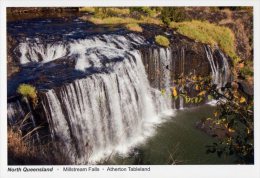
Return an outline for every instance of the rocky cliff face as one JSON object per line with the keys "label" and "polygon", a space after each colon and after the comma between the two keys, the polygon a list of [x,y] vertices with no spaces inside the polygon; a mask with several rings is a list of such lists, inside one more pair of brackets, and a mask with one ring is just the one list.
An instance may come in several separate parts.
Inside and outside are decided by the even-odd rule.
{"label": "rocky cliff face", "polygon": [[17,43],[9,34],[7,37],[7,74],[8,78],[9,78],[16,73],[19,72],[19,62],[14,60],[16,59],[15,58],[13,52],[16,45],[17,47]]}

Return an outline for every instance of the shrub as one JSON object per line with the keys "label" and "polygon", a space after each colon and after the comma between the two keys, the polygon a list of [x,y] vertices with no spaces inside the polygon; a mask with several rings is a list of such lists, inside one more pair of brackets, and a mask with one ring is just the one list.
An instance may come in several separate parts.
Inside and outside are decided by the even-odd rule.
{"label": "shrub", "polygon": [[17,90],[17,93],[23,96],[24,97],[26,97],[31,100],[34,106],[37,104],[37,91],[35,87],[31,85],[27,84],[23,84],[19,85],[19,86]]}
{"label": "shrub", "polygon": [[127,24],[126,27],[128,30],[136,32],[142,32],[143,30],[141,26],[136,23],[130,23],[132,24]]}
{"label": "shrub", "polygon": [[31,98],[36,98],[37,96],[37,92],[35,87],[31,85],[27,84],[23,84],[19,85],[19,86],[17,90],[17,92],[23,96]]}
{"label": "shrub", "polygon": [[251,67],[247,66],[244,67],[240,69],[241,74],[245,77],[250,76],[252,77],[254,73],[253,74],[253,69]]}
{"label": "shrub", "polygon": [[130,13],[130,12],[129,8],[109,8],[115,13],[117,13],[117,15],[129,15]]}
{"label": "shrub", "polygon": [[95,9],[94,7],[95,17],[98,18],[104,18],[116,16],[125,15],[129,15],[130,11],[128,8],[115,8],[101,7],[103,8],[96,7]]}
{"label": "shrub", "polygon": [[188,19],[185,13],[185,9],[180,7],[166,7],[162,9],[161,14],[161,20],[162,20],[164,24],[169,25],[171,21],[172,22],[179,22],[183,21],[188,20]]}
{"label": "shrub", "polygon": [[177,30],[179,33],[192,39],[199,41],[203,43],[209,44],[213,47],[217,46],[221,49],[228,55],[235,60],[233,61],[235,62],[240,60],[236,54],[235,41],[235,36],[233,32],[229,28],[221,26],[215,25],[215,24],[204,21],[199,21],[193,20],[195,21],[176,22],[172,22],[170,23],[170,27]]}
{"label": "shrub", "polygon": [[170,43],[167,37],[161,35],[157,35],[155,38],[156,43],[164,47],[168,47]]}
{"label": "shrub", "polygon": [[157,11],[149,7],[131,7],[130,10],[131,15],[132,13],[137,12],[144,15],[149,16],[154,16],[156,12]]}

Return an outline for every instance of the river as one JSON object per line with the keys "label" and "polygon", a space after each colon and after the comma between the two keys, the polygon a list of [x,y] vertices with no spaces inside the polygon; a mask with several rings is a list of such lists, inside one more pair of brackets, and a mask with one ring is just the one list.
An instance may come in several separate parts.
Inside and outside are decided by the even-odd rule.
{"label": "river", "polygon": [[201,119],[209,117],[212,117],[214,110],[217,106],[206,105],[195,107],[176,111],[176,116],[169,118],[164,122],[157,126],[155,134],[144,143],[137,147],[133,149],[133,153],[129,157],[125,158],[120,157],[120,155],[111,159],[108,163],[115,164],[148,164],[154,165],[177,164],[193,165],[198,164],[208,164],[206,165],[215,164],[235,164],[235,157],[226,156],[218,157],[217,154],[206,153],[206,146],[211,144],[217,141],[216,139],[208,135],[204,132],[196,128],[196,123]]}

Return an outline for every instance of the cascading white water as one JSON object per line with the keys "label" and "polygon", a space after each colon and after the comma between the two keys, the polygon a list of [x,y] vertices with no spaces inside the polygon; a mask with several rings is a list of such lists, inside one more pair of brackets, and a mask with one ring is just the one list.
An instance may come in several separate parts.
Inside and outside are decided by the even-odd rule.
{"label": "cascading white water", "polygon": [[[137,45],[144,44],[144,40],[141,36],[137,36],[133,34],[126,35],[129,40],[122,36],[118,35],[105,35],[97,37],[87,38],[84,40],[76,40],[67,44],[63,44],[63,42],[54,42],[50,44],[43,44],[37,37],[37,40],[32,42],[29,38],[26,42],[20,43],[16,50],[20,53],[20,64],[26,64],[32,62],[39,62],[44,63],[52,61],[63,57],[68,56],[75,54],[79,55],[78,60],[78,65],[75,67],[81,71],[82,66],[88,67],[89,63],[98,62],[98,56],[95,56],[95,54],[87,53],[93,49],[96,49],[100,51],[103,51],[104,55],[111,58],[116,57],[120,57],[115,55],[118,53],[109,53],[113,55],[111,56],[107,53],[106,49],[112,49],[116,50],[121,49],[127,49],[131,47],[131,45]],[[85,59],[88,58],[88,60]]]}
{"label": "cascading white water", "polygon": [[205,46],[205,50],[207,57],[208,61],[209,61],[212,72],[212,83],[217,85],[217,88],[220,88],[225,86],[229,80],[230,78],[231,73],[229,67],[228,61],[224,54],[220,51],[219,52],[222,58],[222,63],[223,61],[222,67],[220,67],[218,62],[214,61],[214,60],[211,48],[209,46]]}
{"label": "cascading white water", "polygon": [[18,99],[16,102],[12,102],[8,103],[7,108],[8,112],[7,113],[7,118],[9,123],[13,125],[14,124],[18,121],[18,119],[22,118],[26,115],[25,114],[19,101]]}
{"label": "cascading white water", "polygon": [[[185,49],[183,46],[181,49],[181,75],[184,76],[185,74]],[[181,96],[180,95],[179,102],[179,109],[184,109],[184,98]],[[180,89],[181,93],[182,92],[184,91],[182,86]]]}
{"label": "cascading white water", "polygon": [[[100,68],[105,67],[109,69],[109,72],[103,73],[96,73],[83,79],[76,80],[72,83],[61,87],[58,89],[52,89],[45,93],[46,99],[43,104],[50,126],[52,134],[59,138],[64,143],[64,152],[69,153],[72,162],[76,157],[76,163],[81,164],[98,161],[113,153],[126,154],[132,146],[143,141],[146,137],[151,136],[154,131],[154,124],[162,122],[158,114],[171,110],[170,103],[159,94],[155,98],[161,102],[154,102],[152,92],[161,93],[150,87],[142,61],[140,52],[133,49],[131,42],[122,36],[104,36],[100,38],[86,39],[73,42],[69,47],[70,51],[69,55],[77,55],[78,57],[75,67],[76,70],[86,71],[90,68]],[[159,52],[165,59],[165,65],[169,59],[169,50]]]}
{"label": "cascading white water", "polygon": [[224,87],[230,79],[231,73],[229,65],[227,58],[223,53],[222,51],[219,51],[220,56],[221,55],[223,63],[223,67],[221,69],[222,83],[222,87]]}
{"label": "cascading white water", "polygon": [[[171,52],[170,48],[160,48],[158,49],[154,49],[154,53],[155,67],[157,73],[160,73],[160,75],[158,79],[157,79],[160,84],[160,86],[164,91],[163,95],[162,93],[158,93],[158,91],[155,91],[155,100],[159,100],[157,102],[157,108],[159,109],[159,113],[160,113],[162,109],[163,111],[164,109],[165,113],[171,112],[172,99],[171,98],[171,83],[172,85],[171,78],[171,61],[172,57],[171,56]],[[163,109],[162,108],[160,107],[163,107]]]}
{"label": "cascading white water", "polygon": [[67,50],[64,44],[58,43],[49,44],[45,45],[40,43],[32,43],[28,42],[26,43],[21,43],[18,48],[19,52],[21,53],[20,62],[21,64],[25,64],[31,62],[43,62],[43,63],[55,60],[64,56],[67,54]]}
{"label": "cascading white water", "polygon": [[153,84],[155,88],[160,88],[161,92],[156,89],[152,90],[153,97],[156,104],[157,113],[160,113],[163,109],[168,114],[167,109],[170,113],[172,110],[172,99],[171,91],[172,85],[171,69],[172,63],[172,53],[170,48],[152,48],[154,49],[149,49],[149,55],[152,58],[147,60],[152,60],[154,73],[153,76],[153,80],[154,80]]}

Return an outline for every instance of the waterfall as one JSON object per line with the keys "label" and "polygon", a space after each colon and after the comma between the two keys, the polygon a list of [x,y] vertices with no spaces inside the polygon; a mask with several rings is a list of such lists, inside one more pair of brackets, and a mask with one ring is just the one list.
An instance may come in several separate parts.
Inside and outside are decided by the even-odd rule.
{"label": "waterfall", "polygon": [[[51,63],[50,67],[54,67],[58,64],[59,58],[64,63],[68,62],[73,71],[82,74],[77,79],[67,82],[59,82],[63,85],[54,86],[41,91],[41,103],[50,128],[52,139],[61,143],[63,153],[70,159],[71,163],[80,164],[96,163],[105,159],[111,155],[118,154],[126,155],[134,147],[138,144],[143,142],[148,137],[154,134],[156,124],[161,123],[165,115],[173,115],[172,108],[184,108],[185,104],[182,97],[178,98],[178,106],[176,101],[172,100],[172,87],[179,87],[174,85],[174,76],[179,76],[191,73],[194,70],[188,66],[185,53],[186,48],[182,47],[177,50],[170,48],[150,48],[144,52],[140,50],[139,46],[149,44],[144,37],[135,34],[119,35],[112,34],[108,35],[99,35],[87,37],[84,39],[72,40],[65,43],[59,42],[47,44],[38,40],[33,42],[29,40],[20,44],[17,49],[20,53],[20,64],[38,63],[42,64],[47,63]],[[224,54],[220,51],[221,63],[215,60],[209,46],[205,46],[206,55],[211,68],[212,76],[212,82],[219,87],[224,86],[228,81],[230,77],[229,65],[227,59]],[[8,105],[8,117],[13,118],[16,114],[11,110],[19,111],[19,105]],[[177,89],[182,92],[182,87]],[[176,69],[179,64],[180,70]],[[40,65],[36,67],[41,67],[44,65]]]}
{"label": "waterfall", "polygon": [[[172,57],[171,56],[171,52],[170,48],[165,48],[167,49],[161,48],[159,50],[159,56],[157,59],[161,66],[161,71],[160,71],[162,74],[161,79],[163,84],[162,88],[164,88],[165,92],[164,96],[162,97],[166,98],[162,101],[166,104],[165,108],[171,108],[171,102],[172,104],[171,95],[171,83],[172,85],[171,78],[171,61]],[[156,98],[162,98],[157,96]]]}
{"label": "waterfall", "polygon": [[21,104],[19,100],[16,100],[18,101],[8,103],[7,106],[7,111],[8,109],[7,116],[8,122],[10,125],[14,125],[17,121],[25,116],[25,114],[22,108]]}
{"label": "waterfall", "polygon": [[[148,127],[150,122],[158,122],[155,111],[148,83],[140,57],[137,52],[131,58],[115,66],[115,72],[110,74],[100,74],[89,77],[85,79],[77,80],[71,84],[62,87],[60,91],[50,90],[46,93],[47,103],[50,109],[47,113],[51,113],[49,119],[52,124],[54,134],[60,136],[65,137],[65,142],[70,143],[74,140],[74,144],[67,144],[71,147],[67,150],[77,150],[78,161],[82,162],[99,160],[104,154],[106,155],[116,150],[123,153],[127,151],[127,147],[139,141],[140,136],[148,136],[146,132],[150,132]],[[88,158],[85,157],[90,150],[86,145],[91,146],[92,155]]]}
{"label": "waterfall", "polygon": [[222,87],[226,85],[229,80],[230,82],[231,74],[231,73],[227,57],[224,55],[222,51],[218,50],[219,53],[222,59],[223,63],[223,67],[221,69],[222,83]]}
{"label": "waterfall", "polygon": [[[157,106],[156,108],[160,110],[167,110],[167,108],[172,108],[172,94],[171,96],[172,87],[173,81],[172,83],[173,78],[171,74],[172,74],[172,53],[171,48],[150,48],[149,50],[142,52],[142,60],[145,65],[146,65],[146,69],[150,83],[151,86],[156,89],[152,92],[154,96],[154,102],[155,100]],[[166,109],[159,109],[160,106],[164,108]],[[161,101],[159,100],[164,99]],[[157,90],[159,89],[160,91]]]}
{"label": "waterfall", "polygon": [[181,72],[183,75],[184,77],[185,73],[185,49],[183,46],[181,49]]}
{"label": "waterfall", "polygon": [[[130,148],[143,141],[147,137],[152,135],[154,131],[154,125],[162,121],[158,115],[162,113],[173,114],[169,112],[171,108],[169,101],[161,96],[160,91],[150,87],[142,60],[140,52],[132,48],[131,42],[126,38],[122,36],[105,36],[75,41],[69,46],[70,50],[69,55],[78,57],[75,66],[75,70],[86,72],[93,68],[97,68],[101,69],[106,68],[106,72],[93,73],[89,76],[72,82],[57,89],[51,89],[46,92],[42,104],[49,123],[52,135],[60,140],[64,145],[64,152],[69,153],[72,162],[75,157],[77,163],[82,164],[99,161],[103,158],[116,153],[123,154],[127,154]],[[170,58],[169,49],[160,49],[158,55],[165,59],[165,65],[168,65]],[[170,73],[165,72],[166,78],[165,84],[169,86]]]}
{"label": "waterfall", "polygon": [[19,45],[18,49],[21,55],[20,59],[20,63],[23,64],[25,64],[31,62],[43,62],[45,63],[63,57],[67,54],[67,50],[64,44],[59,43],[47,44],[43,44],[35,42],[33,43],[26,43],[24,42]]}
{"label": "waterfall", "polygon": [[[212,74],[212,83],[217,85],[217,88],[220,88],[225,86],[230,79],[231,73],[229,68],[229,64],[227,58],[219,49],[218,51],[221,57],[222,64],[221,64],[215,60],[214,59],[213,54],[211,48],[207,45],[206,47],[205,45],[205,50],[207,57],[208,60],[211,68]],[[223,66],[220,66],[221,65]]]}

